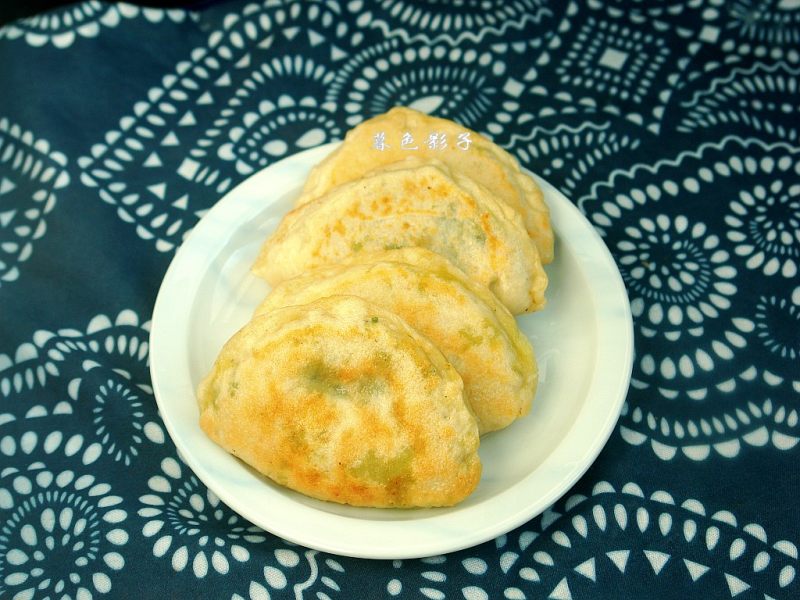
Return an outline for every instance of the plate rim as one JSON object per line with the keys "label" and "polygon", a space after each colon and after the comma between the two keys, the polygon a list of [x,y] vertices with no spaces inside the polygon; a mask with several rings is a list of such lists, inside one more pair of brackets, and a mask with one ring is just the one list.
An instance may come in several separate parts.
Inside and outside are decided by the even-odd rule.
{"label": "plate rim", "polygon": [[[511,509],[504,517],[471,532],[460,531],[456,539],[434,535],[424,540],[414,540],[415,548],[391,543],[378,547],[352,542],[348,536],[313,533],[299,534],[286,524],[253,517],[250,510],[229,490],[220,487],[213,476],[185,443],[179,427],[174,421],[166,399],[168,386],[161,371],[164,353],[175,348],[178,340],[170,340],[163,323],[175,324],[175,315],[168,311],[170,299],[166,296],[173,287],[180,287],[187,278],[181,267],[191,258],[199,239],[208,234],[220,234],[220,222],[232,220],[216,218],[231,211],[237,217],[253,212],[255,216],[270,205],[230,207],[234,200],[273,172],[298,168],[306,171],[342,142],[331,142],[289,156],[250,175],[223,195],[195,225],[173,256],[161,282],[153,310],[149,340],[151,382],[161,417],[182,460],[201,482],[234,512],[263,529],[288,541],[333,554],[360,558],[383,559],[401,559],[418,558],[462,550],[490,540],[531,520],[568,492],[594,462],[613,432],[628,392],[633,363],[633,326],[630,306],[622,277],[610,252],[597,231],[575,205],[560,191],[540,176],[523,168],[540,186],[545,198],[554,197],[557,201],[549,206],[556,233],[566,226],[579,229],[595,251],[585,259],[598,263],[610,277],[587,279],[594,301],[598,292],[624,299],[617,308],[622,312],[614,322],[617,326],[612,335],[610,323],[597,319],[597,356],[602,356],[601,342],[608,344],[610,336],[618,341],[622,333],[622,347],[615,346],[609,356],[616,356],[621,369],[612,374],[599,372],[597,357],[588,390],[595,389],[595,379],[601,377],[614,393],[614,400],[607,408],[604,420],[583,452],[584,460],[576,463],[559,478],[559,483],[534,501],[523,505],[512,500],[521,486],[566,452],[567,440],[575,436],[576,422],[586,420],[584,405],[562,440],[533,471],[503,491],[463,510],[433,516],[445,529],[464,520],[464,512],[479,517],[485,510],[484,504],[489,503]],[[401,534],[408,520],[374,520],[367,522],[381,531],[378,539],[390,540]],[[337,531],[346,530],[356,517],[319,511],[324,513],[319,524],[336,525]],[[188,347],[186,353],[173,358],[186,375],[190,371]],[[183,320],[188,321],[191,310],[184,310]],[[278,190],[270,190],[276,199],[282,195]],[[196,274],[198,281],[204,277]]]}

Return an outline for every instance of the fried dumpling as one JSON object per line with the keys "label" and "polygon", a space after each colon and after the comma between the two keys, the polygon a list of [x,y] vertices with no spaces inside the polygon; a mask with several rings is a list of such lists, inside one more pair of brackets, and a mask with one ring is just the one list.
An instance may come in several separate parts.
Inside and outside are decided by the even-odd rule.
{"label": "fried dumpling", "polygon": [[526,234],[520,217],[505,204],[497,200],[482,186],[451,171],[441,162],[410,157],[403,161],[369,173],[361,179],[338,186],[317,199],[297,207],[286,215],[272,236],[265,241],[253,267],[253,272],[273,285],[317,266],[339,263],[354,254],[404,247],[424,247],[446,257],[473,280],[487,286],[514,315],[543,308],[547,277],[535,248]]}
{"label": "fried dumpling", "polygon": [[[489,139],[450,120],[430,116],[409,108],[397,107],[385,113],[363,122],[348,132],[342,145],[311,171],[298,202],[302,204],[320,197],[336,186],[358,179],[375,168],[401,160],[409,155],[441,160],[452,170],[470,177],[482,185],[521,215],[525,226],[545,265],[553,260],[554,237],[549,214],[541,189],[533,179],[521,170],[516,159]],[[382,141],[378,150],[375,146],[378,135]],[[431,134],[437,136],[432,143],[429,142]]]}
{"label": "fried dumpling", "polygon": [[318,499],[359,506],[384,507],[427,507],[452,505],[462,500],[476,488],[482,471],[478,454],[479,436],[476,422],[464,401],[462,379],[435,346],[399,317],[353,296],[332,296],[303,305],[280,308],[255,317],[225,344],[211,371],[199,386],[200,425],[212,440],[277,483]]}
{"label": "fried dumpling", "polygon": [[399,316],[433,342],[456,369],[464,381],[464,396],[476,418],[481,434],[503,428],[529,411],[538,380],[537,367],[531,345],[519,330],[513,317],[486,287],[475,284],[443,257],[420,247],[359,255],[349,264],[321,267],[285,281],[273,289],[255,312],[259,314],[284,306],[308,303],[319,298],[341,294],[358,296]]}

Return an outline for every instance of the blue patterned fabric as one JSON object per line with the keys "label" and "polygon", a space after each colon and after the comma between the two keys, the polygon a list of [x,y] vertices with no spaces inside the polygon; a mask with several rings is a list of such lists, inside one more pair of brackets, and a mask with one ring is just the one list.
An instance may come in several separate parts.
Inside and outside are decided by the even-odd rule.
{"label": "blue patterned fabric", "polygon": [[[214,3],[192,12],[86,1],[0,27],[0,597],[5,598],[485,598],[798,598],[800,387],[800,3],[790,0],[691,0],[684,2],[522,0],[413,3],[407,0],[312,2]],[[333,556],[293,545],[249,524],[218,501],[182,463],[160,420],[148,375],[148,328],[157,289],[177,246],[208,208],[246,176],[295,152],[342,137],[348,128],[397,104],[417,106],[486,133],[563,191],[600,231],[623,275],[634,315],[636,354],[630,391],[618,425],[596,463],[567,495],[531,522],[479,547],[421,560],[372,561]]]}

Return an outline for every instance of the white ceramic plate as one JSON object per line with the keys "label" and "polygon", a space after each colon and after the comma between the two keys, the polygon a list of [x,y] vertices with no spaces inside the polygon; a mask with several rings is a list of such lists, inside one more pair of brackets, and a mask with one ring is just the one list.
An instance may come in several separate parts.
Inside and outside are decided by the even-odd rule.
{"label": "white ceramic plate", "polygon": [[550,209],[557,241],[555,261],[546,268],[550,278],[547,309],[518,319],[521,328],[534,345],[540,369],[540,383],[531,413],[508,428],[483,437],[480,450],[484,474],[476,491],[458,506],[440,509],[402,510],[356,508],[318,501],[273,484],[211,442],[199,428],[195,391],[225,341],[250,318],[253,310],[270,288],[248,273],[262,241],[272,232],[300,190],[308,171],[336,146],[331,144],[292,156],[257,173],[231,191],[203,217],[177,253],[164,278],[154,310],[150,343],[151,374],[157,402],[168,430],[181,455],[198,477],[233,510],[266,530],[301,545],[342,555],[384,559],[428,556],[469,547],[503,534],[536,516],[566,492],[594,461],[614,428],[628,388],[632,359],[632,324],[628,301],[619,272],[603,242],[577,209],[557,190],[537,177]]}

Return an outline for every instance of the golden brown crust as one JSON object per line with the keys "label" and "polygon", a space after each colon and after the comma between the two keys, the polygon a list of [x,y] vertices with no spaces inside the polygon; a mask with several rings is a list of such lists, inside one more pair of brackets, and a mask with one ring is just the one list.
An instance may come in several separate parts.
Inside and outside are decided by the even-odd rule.
{"label": "golden brown crust", "polygon": [[463,500],[478,485],[481,469],[477,451],[479,440],[477,426],[463,399],[462,379],[433,345],[396,316],[352,296],[334,296],[302,306],[284,307],[254,318],[225,344],[212,370],[199,387],[200,425],[213,441],[280,484],[318,499],[361,506],[388,507],[448,506]]}
{"label": "golden brown crust", "polygon": [[314,267],[342,262],[354,254],[406,247],[424,247],[446,257],[475,281],[486,286],[515,314],[538,310],[544,306],[547,277],[536,250],[527,235],[519,215],[474,181],[452,172],[442,162],[410,157],[403,161],[369,173],[361,179],[338,186],[323,196],[295,208],[286,215],[272,236],[266,240],[253,267],[253,272],[274,285]]}
{"label": "golden brown crust", "polygon": [[361,253],[346,264],[321,267],[281,283],[273,289],[255,312],[260,314],[280,307],[301,304],[332,295],[356,295],[399,316],[433,342],[456,369],[464,381],[465,398],[476,417],[481,434],[501,429],[529,411],[538,380],[536,363],[530,343],[520,332],[513,317],[488,289],[469,281],[466,275],[441,256],[421,248],[407,248],[373,253]]}
{"label": "golden brown crust", "polygon": [[[359,179],[373,169],[399,161],[410,155],[422,158],[441,160],[453,171],[468,176],[487,188],[521,216],[525,227],[540,254],[542,263],[547,264],[553,260],[554,238],[549,213],[541,190],[534,180],[520,169],[519,164],[514,157],[487,138],[449,120],[430,116],[406,107],[396,107],[387,112],[363,122],[348,132],[342,145],[312,170],[298,201],[299,205],[320,197],[336,186]],[[447,148],[430,149],[425,142],[426,135],[439,132],[447,136]],[[415,140],[416,150],[405,149],[399,144],[404,133],[411,133]],[[389,146],[379,151],[373,147],[375,135],[384,134]],[[468,132],[471,143],[466,150],[458,146],[458,135]]]}

